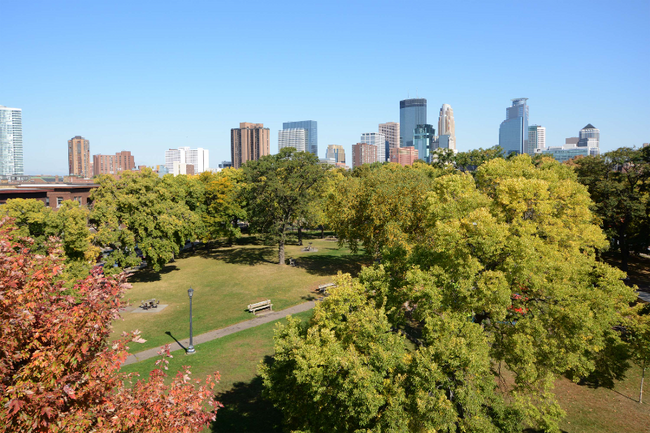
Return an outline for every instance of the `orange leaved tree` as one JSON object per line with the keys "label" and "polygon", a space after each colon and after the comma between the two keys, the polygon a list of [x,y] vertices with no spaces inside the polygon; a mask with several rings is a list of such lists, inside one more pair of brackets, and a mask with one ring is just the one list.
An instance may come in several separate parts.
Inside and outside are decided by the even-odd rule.
{"label": "orange leaved tree", "polygon": [[11,219],[0,221],[0,432],[32,431],[39,432],[141,432],[199,431],[215,419],[216,409],[220,407],[211,390],[219,379],[218,373],[207,378],[204,383],[192,381],[186,368],[177,375],[169,386],[165,385],[166,356],[170,356],[168,347],[147,381],[140,380],[128,387],[131,376],[118,372],[127,356],[127,341],[143,342],[137,331],[116,342],[108,343],[112,321],[118,318],[124,291],[128,288],[124,276],[108,277],[95,273],[77,283],[74,297],[67,294],[60,277],[64,266],[58,250],[54,249],[46,256],[30,252],[34,241],[17,236]]}

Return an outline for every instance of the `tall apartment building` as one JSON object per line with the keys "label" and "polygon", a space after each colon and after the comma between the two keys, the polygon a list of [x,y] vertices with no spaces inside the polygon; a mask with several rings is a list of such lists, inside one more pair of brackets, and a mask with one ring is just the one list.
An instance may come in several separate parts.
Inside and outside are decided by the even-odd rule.
{"label": "tall apartment building", "polygon": [[89,142],[90,141],[80,136],[76,136],[68,141],[68,149],[69,171],[69,176],[78,176],[84,178],[90,178],[92,175],[90,168],[91,160],[90,161]]}
{"label": "tall apartment building", "polygon": [[341,163],[345,164],[346,161],[345,156],[345,151],[342,145],[328,145],[326,155],[326,159],[332,159],[336,163]]}
{"label": "tall apartment building", "polygon": [[385,145],[386,139],[384,135],[379,133],[372,132],[370,133],[362,133],[361,137],[360,142],[372,145],[377,146],[377,162],[383,162],[387,161],[387,156],[385,152],[386,147]]}
{"label": "tall apartment building", "polygon": [[442,148],[447,148],[456,151],[455,123],[453,110],[449,104],[443,104],[440,111],[438,123],[438,131],[439,137],[438,142],[438,146]]}
{"label": "tall apartment building", "polygon": [[352,145],[352,168],[368,163],[373,163],[378,161],[378,150],[376,145],[369,144],[365,143],[357,143]]}
{"label": "tall apartment building", "polygon": [[540,152],[546,148],[545,131],[545,127],[537,125],[530,125],[528,131],[528,135],[529,147],[532,147],[536,152]]}
{"label": "tall apartment building", "polygon": [[413,137],[416,126],[427,123],[427,100],[423,98],[415,98],[400,101],[400,146],[402,147],[413,146]]}
{"label": "tall apartment building", "polygon": [[231,129],[231,150],[232,160],[234,168],[239,168],[248,161],[253,160],[258,160],[261,156],[270,155],[270,132],[269,128],[264,128],[262,123],[257,124],[244,122],[239,127]]}
{"label": "tall apartment building", "polygon": [[187,164],[193,165],[193,173],[198,174],[208,170],[209,168],[209,150],[201,148],[192,149],[186,146],[187,147],[180,147],[177,149],[170,149],[165,152],[165,165],[169,173],[173,173],[175,175],[187,173],[184,169],[182,173],[178,169],[174,172],[174,163],[177,162],[182,165]]}
{"label": "tall apartment building", "polygon": [[507,154],[516,153],[520,154],[525,153],[533,155],[535,150],[529,146],[528,137],[528,128],[529,108],[526,102],[528,98],[516,98],[512,100],[512,106],[506,109],[506,119],[501,123],[499,131],[499,144]]}
{"label": "tall apartment building", "polygon": [[278,148],[279,150],[286,147],[292,147],[301,152],[307,151],[308,145],[308,131],[303,128],[289,128],[278,131]]}
{"label": "tall apartment building", "polygon": [[12,108],[0,105],[0,176],[24,175],[23,156],[22,125],[22,109],[18,108]]}
{"label": "tall apartment building", "polygon": [[129,150],[116,153],[115,155],[93,155],[93,175],[96,176],[103,174],[118,174],[123,171],[135,169],[135,164],[134,157]]}
{"label": "tall apartment building", "polygon": [[412,165],[418,158],[418,150],[413,146],[404,147],[391,148],[390,155],[390,162],[398,163],[404,166],[408,165]]}
{"label": "tall apartment building", "polygon": [[318,156],[318,144],[317,121],[309,120],[304,121],[284,122],[283,127],[284,130],[298,128],[306,130],[307,140],[307,147],[305,150],[310,152]]}
{"label": "tall apartment building", "polygon": [[398,148],[400,145],[400,124],[396,122],[386,122],[378,125],[378,132],[384,135],[386,139],[385,151],[387,160],[390,154],[390,149],[394,148]]}

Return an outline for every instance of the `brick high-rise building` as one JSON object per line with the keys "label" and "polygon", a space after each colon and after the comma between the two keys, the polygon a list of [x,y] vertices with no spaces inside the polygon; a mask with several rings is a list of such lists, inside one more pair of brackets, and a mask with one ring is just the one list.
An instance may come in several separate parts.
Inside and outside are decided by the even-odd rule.
{"label": "brick high-rise building", "polygon": [[418,158],[418,150],[413,146],[406,147],[396,148],[391,148],[390,155],[390,162],[398,163],[404,166],[408,165],[412,165]]}
{"label": "brick high-rise building", "polygon": [[369,144],[365,143],[358,143],[353,145],[352,146],[352,167],[356,167],[368,163],[373,163],[378,161],[378,150],[376,145]]}
{"label": "brick high-rise building", "polygon": [[253,160],[258,160],[261,156],[270,155],[270,128],[264,128],[262,123],[257,124],[253,123],[241,122],[239,128],[235,128],[231,129],[231,147],[232,161],[234,168],[239,168],[248,161]]}
{"label": "brick high-rise building", "polygon": [[123,171],[135,169],[134,157],[129,150],[116,153],[115,155],[93,155],[93,175],[96,176],[103,174],[118,174]]}
{"label": "brick high-rise building", "polygon": [[388,160],[390,153],[390,149],[400,147],[400,124],[396,122],[386,122],[378,125],[378,132],[384,135],[386,140],[387,147],[385,148],[385,152],[387,160]]}
{"label": "brick high-rise building", "polygon": [[77,176],[85,178],[90,178],[92,174],[90,170],[90,162],[89,141],[83,137],[79,136],[76,136],[68,141],[69,176]]}

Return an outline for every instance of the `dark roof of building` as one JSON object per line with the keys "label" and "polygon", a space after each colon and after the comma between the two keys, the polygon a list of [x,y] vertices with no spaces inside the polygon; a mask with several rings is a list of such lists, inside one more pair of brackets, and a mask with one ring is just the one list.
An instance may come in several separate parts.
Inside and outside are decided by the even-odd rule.
{"label": "dark roof of building", "polygon": [[596,128],[591,124],[586,125],[583,129],[582,127],[583,131],[585,129],[598,129]]}

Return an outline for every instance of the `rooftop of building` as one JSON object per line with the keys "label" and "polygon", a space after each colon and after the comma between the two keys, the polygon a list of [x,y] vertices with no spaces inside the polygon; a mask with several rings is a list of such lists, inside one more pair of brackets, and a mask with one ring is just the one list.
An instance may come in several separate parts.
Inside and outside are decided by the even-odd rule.
{"label": "rooftop of building", "polygon": [[583,129],[582,127],[582,130],[589,129],[598,129],[591,124],[587,124]]}

